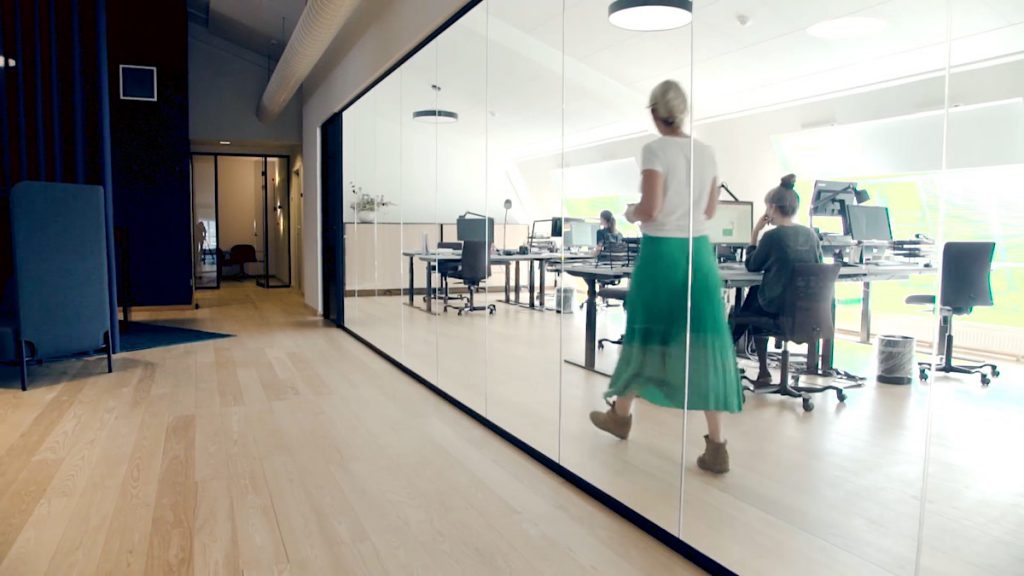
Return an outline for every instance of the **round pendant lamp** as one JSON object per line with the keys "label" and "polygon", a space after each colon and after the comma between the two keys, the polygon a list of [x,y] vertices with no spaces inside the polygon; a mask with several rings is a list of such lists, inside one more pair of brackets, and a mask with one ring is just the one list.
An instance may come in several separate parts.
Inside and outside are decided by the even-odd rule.
{"label": "round pendant lamp", "polygon": [[[425,109],[413,111],[412,117],[414,120],[426,123],[441,124],[454,123],[458,121],[458,114],[452,111],[440,109]],[[435,102],[442,88],[436,84],[432,84],[431,89],[435,94]]]}
{"label": "round pendant lamp", "polygon": [[433,123],[437,124],[458,122],[458,114],[452,111],[435,109],[426,109],[414,111],[412,117],[415,120],[427,123]]}
{"label": "round pendant lamp", "polygon": [[690,24],[692,20],[692,1],[688,0],[616,0],[610,3],[608,10],[609,22],[613,25],[624,29],[636,31],[659,31],[679,28]]}

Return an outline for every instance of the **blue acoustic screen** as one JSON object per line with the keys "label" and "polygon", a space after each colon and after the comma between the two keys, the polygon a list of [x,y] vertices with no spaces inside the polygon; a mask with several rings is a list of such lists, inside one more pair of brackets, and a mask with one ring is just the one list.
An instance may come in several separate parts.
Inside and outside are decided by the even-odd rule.
{"label": "blue acoustic screen", "polygon": [[156,80],[157,70],[153,67],[122,65],[120,69],[121,99],[130,100],[157,101],[157,89]]}

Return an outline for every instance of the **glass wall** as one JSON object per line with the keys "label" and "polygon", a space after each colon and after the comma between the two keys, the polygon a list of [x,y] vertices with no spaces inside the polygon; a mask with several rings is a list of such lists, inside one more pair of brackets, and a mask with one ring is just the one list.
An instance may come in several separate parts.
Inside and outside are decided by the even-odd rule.
{"label": "glass wall", "polygon": [[[1024,5],[956,0],[697,2],[687,26],[660,32],[627,31],[610,24],[606,0],[482,0],[342,111],[346,326],[444,392],[677,537],[739,574],[976,574],[1013,572],[1024,527],[1024,468],[1012,454],[1022,430],[1024,399],[1012,384],[1024,352],[1023,303],[1014,293],[1021,267],[1019,186],[1024,168]],[[836,281],[819,290],[788,272],[777,283],[775,313],[761,328],[782,337],[805,325],[818,337],[769,340],[763,368],[749,333],[730,345],[727,318],[754,303],[765,308],[765,278],[744,263],[756,249],[781,240],[800,226],[810,228]],[[942,255],[951,242],[995,242],[990,284],[994,304],[946,305],[956,271]],[[639,200],[644,173],[683,174],[664,188],[679,219],[671,234],[642,234],[624,215]],[[666,134],[667,165],[641,150],[660,137],[647,104],[652,87],[672,78],[687,92],[687,116]],[[774,209],[764,230],[753,228],[766,212],[765,196],[791,173],[800,204],[792,218]],[[999,364],[997,375],[942,373],[950,315],[955,341],[951,364]],[[594,427],[635,393],[626,440]],[[721,453],[717,422],[729,456],[728,473],[707,472],[696,461]],[[715,399],[738,391],[737,369],[745,376],[742,403]],[[936,365],[922,380],[916,362]],[[617,222],[600,222],[606,209]]]}

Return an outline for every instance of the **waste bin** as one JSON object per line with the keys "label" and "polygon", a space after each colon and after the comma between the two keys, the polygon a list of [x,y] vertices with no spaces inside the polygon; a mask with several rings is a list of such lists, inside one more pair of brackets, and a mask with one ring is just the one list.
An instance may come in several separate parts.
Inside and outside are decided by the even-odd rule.
{"label": "waste bin", "polygon": [[878,382],[887,384],[904,385],[911,384],[916,371],[915,354],[915,341],[913,337],[894,335],[881,335],[878,340],[878,353],[877,362],[878,366],[877,377]]}
{"label": "waste bin", "polygon": [[557,289],[556,300],[556,310],[561,313],[569,314],[573,313],[574,308],[574,300],[575,290],[570,287],[560,287]]}

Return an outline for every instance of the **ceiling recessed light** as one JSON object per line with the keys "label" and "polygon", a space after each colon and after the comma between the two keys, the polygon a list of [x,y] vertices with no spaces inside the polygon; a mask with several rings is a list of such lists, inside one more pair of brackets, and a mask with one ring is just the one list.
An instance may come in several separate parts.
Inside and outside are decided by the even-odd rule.
{"label": "ceiling recessed light", "polygon": [[219,142],[222,145],[229,145],[232,143],[229,141],[223,140]]}
{"label": "ceiling recessed light", "polygon": [[835,40],[860,38],[877,34],[886,27],[886,22],[877,18],[865,17],[843,17],[835,19],[822,21],[807,28],[807,33],[812,36],[825,39]]}
{"label": "ceiling recessed light", "polygon": [[692,1],[688,0],[616,0],[610,3],[608,10],[609,22],[616,27],[636,31],[658,31],[674,29],[688,25],[692,20]]}

